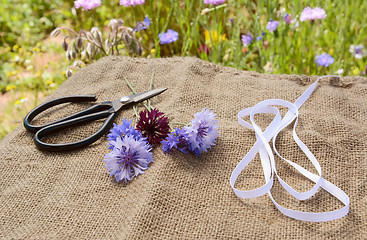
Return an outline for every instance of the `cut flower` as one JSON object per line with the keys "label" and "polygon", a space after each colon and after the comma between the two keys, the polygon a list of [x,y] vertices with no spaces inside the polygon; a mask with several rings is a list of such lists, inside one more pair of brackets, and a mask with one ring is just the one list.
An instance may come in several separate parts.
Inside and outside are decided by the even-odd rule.
{"label": "cut flower", "polygon": [[152,157],[151,147],[145,140],[141,139],[137,140],[131,135],[127,135],[123,137],[118,136],[115,141],[111,153],[106,154],[103,161],[107,163],[106,166],[111,176],[114,175],[117,182],[124,180],[125,182],[130,181],[132,177],[136,176],[143,173],[149,167],[149,163],[153,162],[153,155]]}
{"label": "cut flower", "polygon": [[196,113],[194,118],[191,122],[189,126],[184,126],[181,130],[176,128],[174,132],[170,133],[166,139],[167,140],[162,141],[162,150],[165,152],[170,152],[174,148],[176,148],[185,154],[188,150],[194,153],[198,156],[203,152],[208,152],[206,151],[215,145],[215,141],[219,134],[218,126],[217,124],[218,120],[215,119],[216,115],[211,111],[209,109],[203,108],[201,112]]}
{"label": "cut flower", "polygon": [[169,132],[169,123],[168,118],[163,115],[165,114],[161,112],[156,109],[151,109],[150,111],[144,110],[140,112],[140,118],[137,124],[136,128],[141,131],[142,135],[147,138],[147,141],[151,144],[155,144],[160,142],[165,138],[166,138]]}

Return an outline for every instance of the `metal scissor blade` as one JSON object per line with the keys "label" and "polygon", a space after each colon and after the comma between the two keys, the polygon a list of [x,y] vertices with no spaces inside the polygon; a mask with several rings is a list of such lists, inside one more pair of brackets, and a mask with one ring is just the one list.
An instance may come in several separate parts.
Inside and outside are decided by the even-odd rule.
{"label": "metal scissor blade", "polygon": [[119,109],[125,105],[135,103],[139,103],[143,101],[158,95],[162,93],[168,89],[169,88],[163,88],[159,89],[156,89],[149,91],[129,96],[123,97],[118,100],[113,101],[112,103],[114,110],[114,111],[118,111]]}
{"label": "metal scissor blade", "polygon": [[168,89],[169,88],[159,88],[161,89],[156,89],[149,91],[137,94],[130,96],[129,97],[131,101],[135,103],[139,103],[143,101],[158,95],[162,93]]}

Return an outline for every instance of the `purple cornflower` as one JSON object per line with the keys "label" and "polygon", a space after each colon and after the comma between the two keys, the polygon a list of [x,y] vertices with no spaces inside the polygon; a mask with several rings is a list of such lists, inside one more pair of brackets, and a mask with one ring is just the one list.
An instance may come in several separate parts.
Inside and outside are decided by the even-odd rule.
{"label": "purple cornflower", "polygon": [[143,5],[145,2],[145,0],[120,0],[119,4],[126,7],[139,5]]}
{"label": "purple cornflower", "polygon": [[244,46],[245,47],[250,44],[252,43],[250,42],[252,42],[254,38],[252,37],[251,33],[246,34],[248,35],[242,35],[242,36],[241,40]]}
{"label": "purple cornflower", "polygon": [[350,51],[354,56],[355,58],[360,59],[361,59],[367,55],[367,52],[363,45],[351,45],[349,49],[349,53]]}
{"label": "purple cornflower", "polygon": [[187,151],[189,147],[188,136],[190,134],[183,129],[175,128],[175,131],[168,134],[167,138],[161,142],[162,144],[162,150],[165,152],[169,152],[173,149],[171,148],[176,148],[180,151],[184,153],[188,153]]}
{"label": "purple cornflower", "polygon": [[291,22],[291,17],[287,12],[284,17],[285,22],[288,24],[292,23]]}
{"label": "purple cornflower", "polygon": [[271,18],[270,20],[267,24],[266,29],[267,29],[272,32],[276,30],[278,28],[279,24],[279,22],[277,21],[273,21]]}
{"label": "purple cornflower", "polygon": [[224,0],[204,0],[204,4],[210,4],[217,5],[222,4],[226,1]]}
{"label": "purple cornflower", "polygon": [[117,136],[113,149],[110,153],[106,154],[103,161],[107,163],[106,166],[110,175],[110,176],[114,175],[117,182],[124,180],[125,182],[130,181],[132,177],[136,176],[143,173],[147,169],[149,164],[153,161],[153,158],[151,150],[151,146],[145,141],[141,139],[139,141],[130,135],[127,135],[122,138]]}
{"label": "purple cornflower", "polygon": [[316,56],[316,60],[315,61],[318,66],[322,66],[327,67],[331,64],[334,63],[334,58],[329,55],[330,54],[323,53],[323,54]]}
{"label": "purple cornflower", "polygon": [[75,2],[74,0],[74,5],[77,10],[79,8],[82,7],[82,10],[90,10],[95,8],[101,5],[101,0],[76,0]]}
{"label": "purple cornflower", "polygon": [[139,31],[145,29],[150,26],[151,22],[149,18],[150,17],[145,17],[144,21],[140,22],[137,22],[137,24],[135,28],[134,27],[134,31]]}
{"label": "purple cornflower", "polygon": [[144,139],[141,132],[135,129],[132,125],[132,119],[130,120],[128,120],[124,118],[122,124],[120,125],[113,124],[114,126],[110,131],[110,132],[107,136],[107,138],[109,142],[109,149],[113,149],[115,142],[116,144],[116,140],[118,137],[122,138],[127,135],[131,136],[135,139],[138,140],[142,139],[142,140],[146,141],[145,137]]}
{"label": "purple cornflower", "polygon": [[161,45],[162,44],[166,44],[174,42],[178,40],[178,32],[174,31],[175,30],[168,29],[166,33],[163,33],[165,32],[159,34],[158,36],[160,40]]}
{"label": "purple cornflower", "polygon": [[308,20],[314,21],[316,19],[324,19],[326,16],[325,10],[321,8],[317,7],[312,9],[313,8],[307,7],[302,11],[300,18],[301,23],[302,22]]}
{"label": "purple cornflower", "polygon": [[203,108],[201,112],[196,113],[194,118],[191,122],[190,126],[186,127],[185,125],[182,130],[188,133],[189,150],[197,155],[197,156],[211,148],[211,146],[215,145],[215,141],[219,134],[217,123],[219,121],[215,119],[216,114],[215,114],[208,109]]}

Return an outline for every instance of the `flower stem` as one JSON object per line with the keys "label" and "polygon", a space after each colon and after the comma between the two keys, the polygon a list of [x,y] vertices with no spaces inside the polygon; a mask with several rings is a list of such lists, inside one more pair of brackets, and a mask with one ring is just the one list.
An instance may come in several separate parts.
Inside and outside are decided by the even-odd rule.
{"label": "flower stem", "polygon": [[[137,94],[136,90],[134,88],[127,79],[126,76],[124,79],[128,86],[134,94]],[[149,111],[150,111],[150,107],[149,109],[148,106],[143,102],[140,103]]]}
{"label": "flower stem", "polygon": [[[155,72],[153,72],[152,77],[150,83],[150,85],[148,91],[151,91],[153,86],[153,81]],[[151,103],[150,99],[147,100],[148,106],[148,111],[152,110],[151,109]]]}

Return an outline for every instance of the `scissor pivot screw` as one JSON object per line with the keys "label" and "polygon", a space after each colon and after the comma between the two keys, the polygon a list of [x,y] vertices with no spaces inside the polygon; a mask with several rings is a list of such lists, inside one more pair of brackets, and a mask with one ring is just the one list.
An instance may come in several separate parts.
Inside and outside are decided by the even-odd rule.
{"label": "scissor pivot screw", "polygon": [[123,96],[125,97],[120,98],[120,102],[123,103],[125,103],[129,101],[130,100],[128,96]]}

